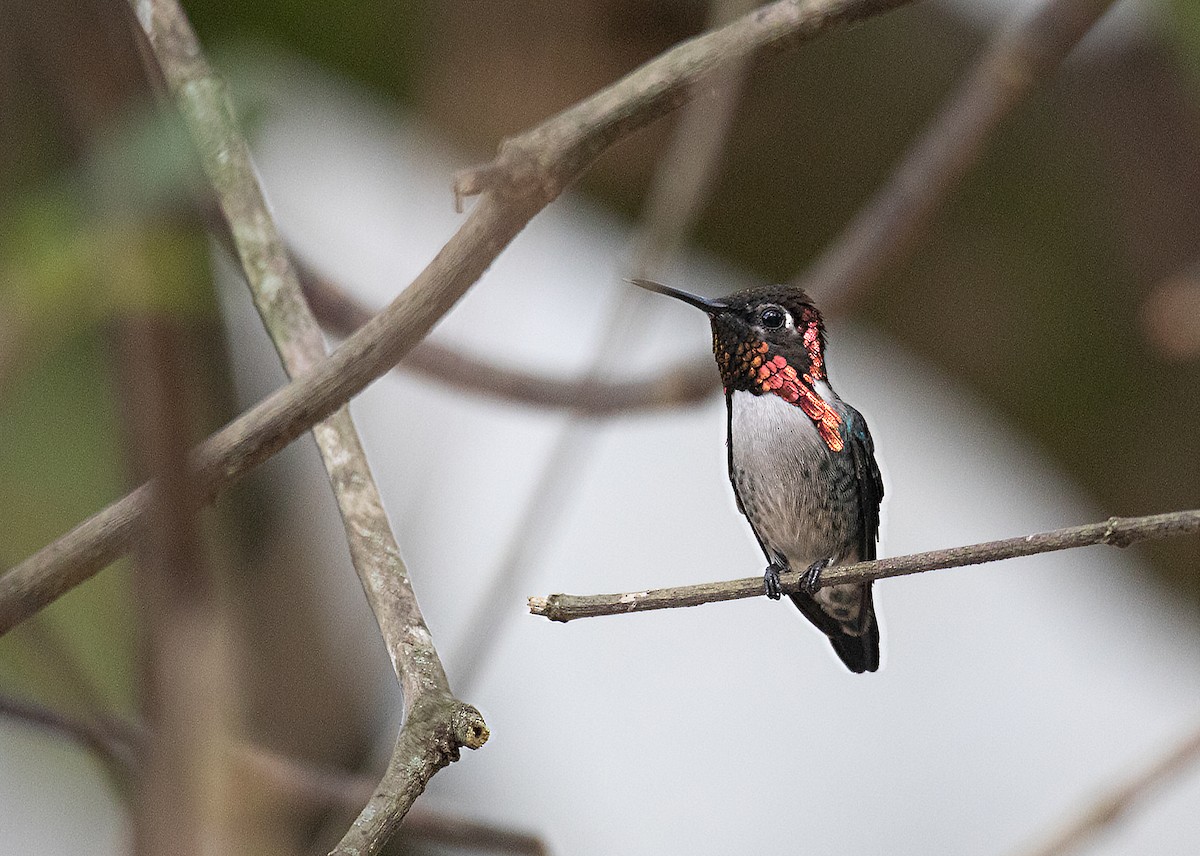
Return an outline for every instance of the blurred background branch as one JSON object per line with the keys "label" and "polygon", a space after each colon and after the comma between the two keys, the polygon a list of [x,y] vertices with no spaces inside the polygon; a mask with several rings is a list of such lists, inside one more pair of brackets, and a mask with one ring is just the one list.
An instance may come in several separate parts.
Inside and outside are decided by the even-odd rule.
{"label": "blurred background branch", "polygon": [[1121,820],[1140,803],[1184,772],[1200,758],[1200,727],[1193,730],[1129,779],[1121,782],[1094,802],[1087,804],[1059,830],[1044,841],[1027,850],[1019,851],[1020,856],[1060,856],[1080,850],[1092,839]]}
{"label": "blurred background branch", "polygon": [[822,306],[837,307],[856,301],[882,274],[902,261],[926,232],[947,197],[979,159],[1002,121],[1036,88],[1057,72],[1062,61],[1112,6],[1114,0],[1048,0],[1029,12],[1021,12],[997,34],[946,104],[906,154],[887,181],[819,257],[794,280]]}
{"label": "blurred background branch", "polygon": [[[981,156],[999,125],[1025,98],[1054,74],[1063,60],[1112,5],[1113,0],[1052,0],[1029,12],[1021,12],[999,33],[885,183],[819,257],[793,278],[829,313],[848,310],[883,272],[901,263],[928,230],[941,205]],[[448,347],[423,341],[405,360],[402,366],[474,393],[537,406],[570,408],[582,415],[605,416],[692,403],[717,390],[714,374],[705,358],[672,365],[653,380],[638,382],[607,381],[596,377],[574,382],[512,370],[473,359]],[[372,313],[327,279],[310,272],[301,277],[305,291],[323,325],[344,337],[368,321]],[[719,122],[709,125],[683,121],[675,138],[698,148]],[[712,168],[675,153],[662,160],[697,172],[696,180]],[[672,179],[676,194],[696,183]],[[716,88],[722,98],[734,90],[729,86]],[[709,101],[706,107],[719,113],[724,108]],[[640,264],[633,264],[634,275],[645,275]]]}
{"label": "blurred background branch", "polygon": [[194,413],[187,329],[171,314],[146,310],[132,313],[118,328],[130,459],[134,482],[153,479],[150,525],[142,532],[134,564],[134,590],[137,596],[138,703],[151,730],[141,749],[133,803],[134,853],[149,855],[169,851],[185,855],[230,850],[232,840],[226,791],[233,778],[223,761],[233,726],[233,663],[228,646],[228,607],[216,569],[208,554],[196,515],[199,505],[187,465]]}
{"label": "blurred background branch", "polygon": [[[412,349],[396,370],[412,371],[467,393],[530,406],[571,410],[582,416],[608,418],[646,410],[661,410],[696,404],[717,390],[716,377],[708,359],[687,362],[647,378],[631,381],[592,377],[573,380],[501,366],[496,360],[476,358],[457,348],[425,340]],[[305,295],[322,326],[338,336],[348,337],[372,317],[372,312],[329,279],[302,264],[298,270]]]}
{"label": "blurred background branch", "polygon": [[105,765],[109,774],[119,781],[130,780],[137,765],[140,739],[131,739],[131,732],[119,720],[67,714],[39,702],[0,692],[0,716],[31,724],[73,741],[90,751]]}
{"label": "blurred background branch", "polygon": [[[697,90],[684,108],[667,149],[655,171],[639,227],[633,239],[628,270],[634,276],[652,276],[664,269],[684,243],[708,198],[745,80],[750,56],[742,56],[696,86]],[[485,668],[507,615],[496,609],[496,604],[512,601],[559,527],[583,483],[576,475],[593,458],[599,435],[586,410],[574,411],[542,461],[539,476],[509,534],[500,559],[467,625],[468,629],[456,657],[464,681],[474,681]],[[619,368],[620,360],[646,333],[649,317],[641,293],[620,283],[582,383],[603,383],[604,377]],[[747,13],[755,5],[747,0],[712,0],[708,15],[711,29],[721,27]],[[668,371],[661,376],[665,380],[690,371],[684,366],[678,372]],[[712,366],[706,366],[703,375],[711,387]]]}
{"label": "blurred background branch", "polygon": [[[317,810],[337,806],[356,811],[372,797],[378,778],[315,765],[245,741],[229,745],[230,766],[243,776],[264,782],[275,799],[283,803],[300,803]],[[69,715],[38,702],[0,693],[0,716],[26,723],[79,744],[97,757],[120,780],[136,779],[150,733],[144,726],[113,716],[94,717]],[[434,844],[489,852],[540,855],[548,852],[537,836],[416,807],[406,815],[403,830],[407,838]]]}

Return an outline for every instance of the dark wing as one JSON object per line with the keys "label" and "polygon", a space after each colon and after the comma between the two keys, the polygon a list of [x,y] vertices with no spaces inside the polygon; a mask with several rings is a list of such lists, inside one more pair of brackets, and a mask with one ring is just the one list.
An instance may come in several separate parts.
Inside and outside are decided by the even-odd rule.
{"label": "dark wing", "polygon": [[[851,455],[858,492],[859,535],[858,550],[860,562],[876,559],[881,501],[884,491],[880,472],[875,459],[873,441],[863,417],[854,409],[842,402],[842,413],[847,429],[847,452]],[[839,657],[853,673],[874,672],[879,668],[879,626],[874,612],[871,581],[858,584],[859,610],[859,625],[857,633],[848,632],[841,624],[825,613],[818,602],[801,594],[793,595],[792,600],[805,616],[826,634]]]}
{"label": "dark wing", "polygon": [[876,559],[880,517],[880,506],[884,491],[881,475],[875,458],[873,441],[865,420],[857,410],[843,403],[850,451],[854,465],[859,495],[859,530],[860,534],[859,561],[869,561]]}

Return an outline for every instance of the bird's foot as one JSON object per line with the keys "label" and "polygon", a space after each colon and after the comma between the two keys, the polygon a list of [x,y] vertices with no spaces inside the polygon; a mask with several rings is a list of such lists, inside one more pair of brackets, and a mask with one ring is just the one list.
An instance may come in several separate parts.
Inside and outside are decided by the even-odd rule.
{"label": "bird's foot", "polygon": [[825,559],[814,562],[806,571],[801,578],[800,583],[801,590],[810,595],[814,594],[821,586],[821,576],[823,571],[832,564],[833,559],[830,557]]}
{"label": "bird's foot", "polygon": [[777,600],[781,599],[781,594],[780,573],[787,570],[786,566],[780,564],[776,562],[772,562],[766,569],[764,575],[764,588],[766,596],[770,599]]}

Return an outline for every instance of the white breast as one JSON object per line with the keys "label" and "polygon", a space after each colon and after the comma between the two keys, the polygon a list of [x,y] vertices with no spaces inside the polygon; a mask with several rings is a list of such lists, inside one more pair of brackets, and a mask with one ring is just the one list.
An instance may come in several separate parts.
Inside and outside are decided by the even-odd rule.
{"label": "white breast", "polygon": [[734,465],[754,472],[778,468],[782,457],[792,458],[801,455],[814,455],[818,447],[825,448],[813,422],[798,408],[774,394],[755,395],[748,391],[735,390],[731,396],[732,410],[731,432],[734,438]]}
{"label": "white breast", "polygon": [[731,396],[732,476],[745,512],[761,539],[774,551],[785,557],[793,567],[804,568],[816,561],[841,552],[843,535],[830,506],[831,480],[837,465],[811,420],[803,411],[772,394],[757,396],[745,391],[735,391]]}

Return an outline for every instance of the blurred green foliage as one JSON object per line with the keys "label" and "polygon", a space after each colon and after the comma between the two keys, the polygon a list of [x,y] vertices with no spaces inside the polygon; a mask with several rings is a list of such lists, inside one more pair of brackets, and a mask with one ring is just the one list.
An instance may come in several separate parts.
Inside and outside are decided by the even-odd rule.
{"label": "blurred green foliage", "polygon": [[1173,40],[1184,62],[1190,69],[1195,85],[1200,88],[1200,0],[1172,0],[1168,5],[1167,27],[1166,31]]}
{"label": "blurred green foliage", "polygon": [[[6,524],[0,559],[8,568],[118,497],[131,485],[126,473],[121,389],[114,368],[117,352],[116,332],[123,318],[167,315],[195,325],[216,317],[206,237],[181,214],[196,177],[189,146],[177,129],[146,114],[116,123],[83,164],[9,199],[0,220],[0,313],[5,321],[0,357],[0,515]],[[0,681],[64,707],[78,705],[98,693],[109,705],[131,707],[131,632],[128,564],[123,563],[69,594],[0,642]],[[78,675],[87,675],[90,688],[78,686]]]}
{"label": "blurred green foliage", "polygon": [[[116,404],[118,397],[110,370],[111,344],[99,326],[78,329],[38,350],[37,358],[10,382],[0,400],[0,484],[0,518],[5,521],[5,537],[0,543],[0,558],[8,568],[111,501],[125,484]],[[49,625],[78,664],[113,701],[126,708],[131,700],[131,652],[127,566],[124,562],[59,600],[36,619]],[[60,673],[42,668],[42,652],[28,649],[42,642],[24,626],[0,641],[0,673],[7,684],[56,702],[78,702],[74,688],[63,685]]]}
{"label": "blurred green foliage", "polygon": [[335,6],[310,0],[264,0],[252,4],[227,0],[195,0],[184,4],[198,34],[210,50],[240,43],[257,42],[298,54],[369,87],[386,98],[403,100],[409,98],[417,70],[424,57],[430,13],[428,4],[414,0],[346,0]]}

